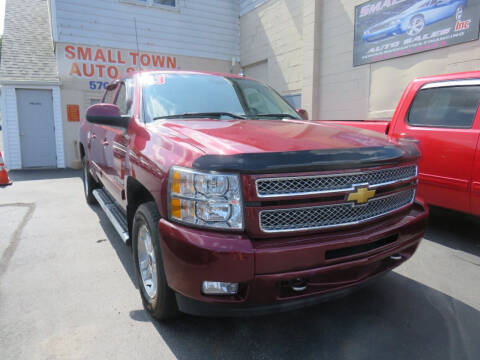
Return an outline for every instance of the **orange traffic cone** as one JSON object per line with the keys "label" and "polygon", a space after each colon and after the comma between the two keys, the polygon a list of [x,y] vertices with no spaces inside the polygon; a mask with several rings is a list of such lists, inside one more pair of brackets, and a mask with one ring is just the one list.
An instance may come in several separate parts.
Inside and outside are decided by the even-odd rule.
{"label": "orange traffic cone", "polygon": [[4,186],[11,185],[12,183],[9,178],[8,175],[7,171],[5,168],[5,167],[2,155],[0,150],[0,186]]}

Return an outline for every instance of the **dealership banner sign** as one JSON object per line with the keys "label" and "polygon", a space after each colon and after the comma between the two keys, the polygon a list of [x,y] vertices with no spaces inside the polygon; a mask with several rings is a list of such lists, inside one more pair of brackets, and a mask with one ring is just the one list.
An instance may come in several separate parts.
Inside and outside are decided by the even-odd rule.
{"label": "dealership banner sign", "polygon": [[74,78],[94,79],[110,81],[128,72],[139,70],[156,69],[177,69],[177,59],[175,56],[132,50],[118,49],[103,47],[95,47],[80,45],[66,44],[58,46],[59,58],[59,65],[63,76]]}
{"label": "dealership banner sign", "polygon": [[353,62],[355,66],[403,56],[479,39],[480,11],[480,0],[372,0],[355,7],[355,29]]}

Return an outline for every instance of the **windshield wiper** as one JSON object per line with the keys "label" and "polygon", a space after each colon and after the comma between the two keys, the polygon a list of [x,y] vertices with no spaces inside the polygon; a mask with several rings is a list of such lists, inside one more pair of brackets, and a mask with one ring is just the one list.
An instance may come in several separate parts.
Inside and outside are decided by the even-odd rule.
{"label": "windshield wiper", "polygon": [[257,117],[264,117],[281,118],[287,118],[294,119],[298,120],[298,118],[290,114],[286,113],[280,113],[276,114],[256,114],[252,116]]}
{"label": "windshield wiper", "polygon": [[204,118],[215,117],[228,116],[235,119],[245,119],[245,117],[227,112],[200,112],[198,113],[186,113],[175,115],[162,116],[154,117],[153,120],[167,119],[178,118]]}

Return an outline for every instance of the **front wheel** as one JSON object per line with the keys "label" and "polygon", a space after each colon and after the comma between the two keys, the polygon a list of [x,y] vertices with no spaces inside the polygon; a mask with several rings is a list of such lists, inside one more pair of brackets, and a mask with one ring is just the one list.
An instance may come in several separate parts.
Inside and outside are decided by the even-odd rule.
{"label": "front wheel", "polygon": [[407,34],[410,36],[414,36],[418,34],[424,29],[425,25],[425,19],[421,16],[416,16],[411,19],[411,20],[408,27]]}
{"label": "front wheel", "polygon": [[168,286],[165,275],[160,247],[160,238],[158,228],[158,222],[160,218],[155,202],[151,201],[140,205],[135,214],[133,222],[132,239],[133,256],[134,260],[137,280],[144,308],[155,318],[159,320],[163,320],[175,317],[179,314],[174,292]]}
{"label": "front wheel", "polygon": [[82,178],[84,190],[85,198],[88,204],[93,205],[97,203],[97,202],[93,194],[93,190],[98,187],[98,185],[93,178],[93,177],[90,172],[90,169],[88,160],[86,156],[85,155],[82,159]]}

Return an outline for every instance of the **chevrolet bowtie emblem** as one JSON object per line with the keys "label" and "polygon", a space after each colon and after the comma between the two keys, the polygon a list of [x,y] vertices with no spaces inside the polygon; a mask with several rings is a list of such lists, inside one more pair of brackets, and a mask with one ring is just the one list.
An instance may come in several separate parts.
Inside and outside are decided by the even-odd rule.
{"label": "chevrolet bowtie emblem", "polygon": [[357,204],[363,204],[367,203],[369,199],[373,198],[375,196],[376,190],[369,190],[368,186],[363,186],[365,187],[361,187],[357,188],[353,193],[348,194],[347,201],[355,202]]}

